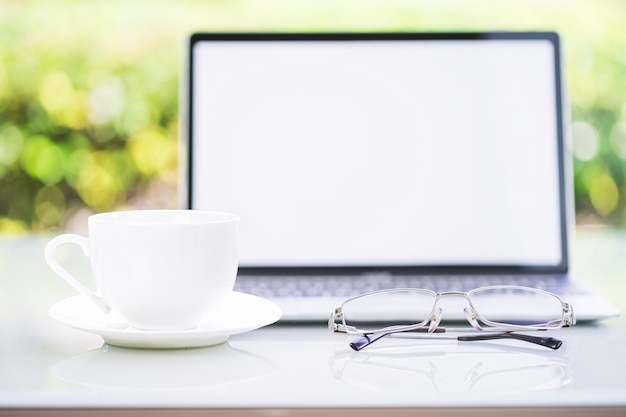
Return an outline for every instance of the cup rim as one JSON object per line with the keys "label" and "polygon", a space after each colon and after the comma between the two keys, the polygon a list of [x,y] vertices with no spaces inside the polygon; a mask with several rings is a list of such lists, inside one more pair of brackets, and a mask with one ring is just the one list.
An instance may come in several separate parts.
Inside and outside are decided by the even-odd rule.
{"label": "cup rim", "polygon": [[[240,220],[239,215],[225,211],[221,211],[190,209],[138,209],[136,210],[124,210],[98,213],[90,215],[88,221],[90,222],[143,225],[193,224],[216,224],[227,223]],[[165,220],[158,216],[180,214],[189,216],[186,221],[179,221]],[[147,216],[155,216],[151,218]]]}

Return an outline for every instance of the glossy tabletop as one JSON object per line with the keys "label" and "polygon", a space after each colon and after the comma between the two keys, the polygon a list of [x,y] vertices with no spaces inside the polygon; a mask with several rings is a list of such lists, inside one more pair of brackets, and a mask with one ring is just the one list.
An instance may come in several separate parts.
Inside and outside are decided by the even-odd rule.
{"label": "glossy tabletop", "polygon": [[[0,236],[0,414],[15,415],[143,415],[318,415],[503,415],[576,415],[626,415],[626,319],[622,317],[593,325],[577,326],[549,334],[564,341],[562,349],[555,351],[514,341],[466,342],[388,338],[357,354],[347,346],[352,337],[328,332],[324,323],[294,326],[281,323],[231,337],[227,343],[205,348],[171,350],[127,349],[105,345],[100,337],[67,327],[50,318],[47,311],[58,301],[75,295],[72,289],[50,271],[43,260],[43,248],[51,236]],[[575,236],[574,271],[626,311],[626,232],[607,229],[580,229]],[[80,254],[69,251],[65,255],[77,273],[88,275],[89,267]]]}

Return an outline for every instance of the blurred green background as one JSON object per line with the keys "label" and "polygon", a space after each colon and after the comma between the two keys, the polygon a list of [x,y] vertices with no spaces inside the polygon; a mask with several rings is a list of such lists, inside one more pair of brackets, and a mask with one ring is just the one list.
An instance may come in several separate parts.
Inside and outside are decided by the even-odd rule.
{"label": "blurred green background", "polygon": [[177,206],[179,115],[179,76],[184,58],[185,37],[193,31],[373,31],[556,30],[563,36],[566,78],[571,104],[571,124],[577,224],[626,226],[626,30],[626,2],[618,0],[489,1],[349,0],[280,0],[148,1],[134,0],[86,1],[0,0],[0,232],[49,231],[74,228],[90,213],[128,208],[171,208]]}

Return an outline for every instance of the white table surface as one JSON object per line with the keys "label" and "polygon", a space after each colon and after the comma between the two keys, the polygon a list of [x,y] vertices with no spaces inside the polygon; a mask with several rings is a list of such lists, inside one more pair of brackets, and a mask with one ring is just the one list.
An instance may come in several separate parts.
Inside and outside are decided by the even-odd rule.
{"label": "white table surface", "polygon": [[[626,416],[626,320],[624,316],[595,325],[577,326],[550,334],[565,342],[558,352],[515,341],[495,342],[417,341],[391,337],[357,354],[347,346],[352,337],[329,332],[323,323],[304,326],[278,324],[236,336],[221,346],[180,350],[147,350],[119,348],[105,345],[100,337],[64,326],[48,317],[48,309],[57,301],[75,295],[72,289],[46,267],[42,251],[50,236],[32,235],[12,237],[0,235],[0,414],[13,415],[261,415],[272,416],[297,415],[499,415],[607,415]],[[603,229],[581,229],[576,236],[574,270],[626,312],[626,232]],[[88,263],[76,254],[67,253],[78,273],[88,271]]]}

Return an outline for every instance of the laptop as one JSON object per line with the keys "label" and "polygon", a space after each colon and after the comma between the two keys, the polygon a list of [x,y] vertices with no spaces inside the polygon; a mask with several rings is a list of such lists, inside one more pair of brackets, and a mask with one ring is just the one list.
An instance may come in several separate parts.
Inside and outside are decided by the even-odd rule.
{"label": "laptop", "polygon": [[568,106],[564,98],[559,36],[551,32],[492,32],[482,33],[197,33],[190,36],[185,98],[186,158],[182,205],[187,208],[228,211],[240,214],[240,265],[236,289],[271,299],[283,309],[283,321],[327,320],[333,308],[350,296],[385,288],[408,287],[463,291],[483,285],[514,284],[546,289],[558,293],[574,306],[578,320],[596,320],[620,315],[618,309],[591,288],[570,277],[569,240],[573,216],[571,157],[565,145]]}

